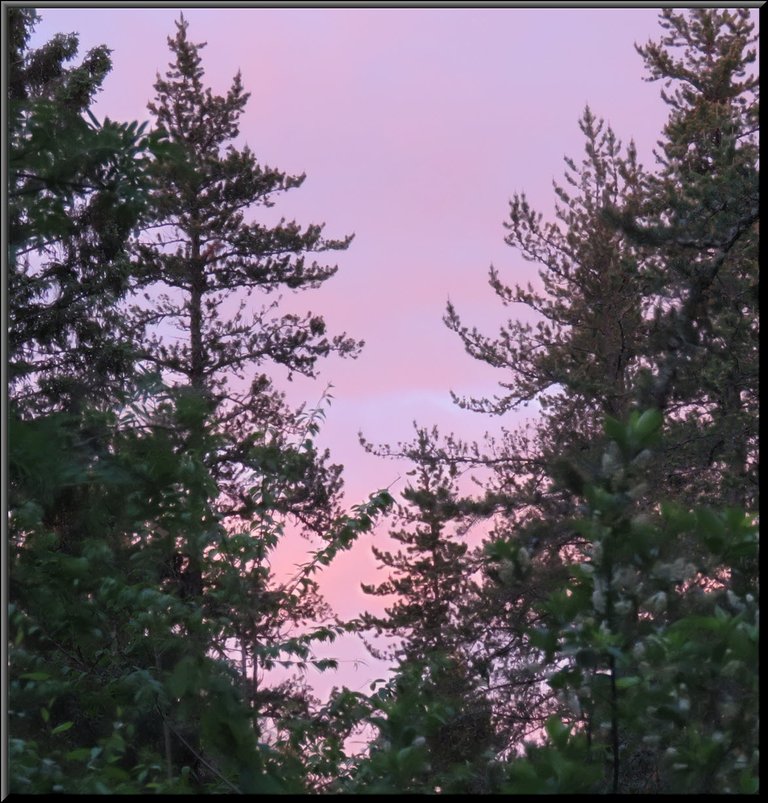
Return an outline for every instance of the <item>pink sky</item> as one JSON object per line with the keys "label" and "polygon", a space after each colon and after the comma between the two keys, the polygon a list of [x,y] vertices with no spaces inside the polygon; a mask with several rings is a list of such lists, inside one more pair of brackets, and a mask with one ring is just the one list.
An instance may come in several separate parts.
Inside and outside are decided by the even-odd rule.
{"label": "pink sky", "polygon": [[[580,161],[584,143],[576,122],[586,105],[609,122],[622,142],[634,138],[643,164],[653,167],[652,151],[667,115],[656,84],[643,82],[643,65],[632,44],[659,38],[658,9],[382,8],[185,8],[191,40],[208,42],[202,54],[208,85],[224,94],[238,68],[252,96],[241,121],[241,137],[264,163],[307,176],[304,186],[279,200],[273,213],[305,223],[326,221],[328,236],[356,235],[348,251],[331,257],[341,270],[323,288],[289,298],[291,309],[324,313],[332,333],[344,331],[367,342],[358,360],[326,359],[318,381],[294,380],[290,397],[313,404],[330,381],[334,396],[320,440],[344,466],[349,505],[391,482],[409,468],[366,455],[357,442],[358,431],[377,444],[411,439],[413,420],[471,440],[503,423],[454,407],[448,393],[491,396],[501,375],[465,355],[461,342],[441,322],[448,297],[466,321],[490,333],[508,315],[486,283],[490,264],[511,284],[535,280],[537,270],[503,242],[509,198],[524,190],[534,207],[548,216],[553,207],[552,179],[561,180],[564,154]],[[118,120],[145,120],[157,71],[164,73],[170,58],[165,38],[174,33],[179,8],[43,8],[33,47],[57,32],[79,32],[82,52],[103,42],[113,50],[114,67],[94,112]],[[323,589],[339,614],[349,617],[374,604],[359,589],[359,580],[376,576],[370,544],[385,534],[365,538],[324,573]],[[359,689],[382,672],[358,642],[347,642],[340,651],[345,660],[363,659],[368,664],[318,681],[319,692],[340,681]]]}

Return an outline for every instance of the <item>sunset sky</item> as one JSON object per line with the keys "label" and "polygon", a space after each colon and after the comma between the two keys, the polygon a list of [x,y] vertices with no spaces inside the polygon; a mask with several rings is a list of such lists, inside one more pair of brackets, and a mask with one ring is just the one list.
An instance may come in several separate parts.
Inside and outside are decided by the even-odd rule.
{"label": "sunset sky", "polygon": [[[291,310],[323,313],[330,328],[367,341],[358,360],[325,360],[318,381],[294,380],[290,398],[314,404],[330,381],[334,398],[320,440],[346,468],[347,504],[354,504],[404,474],[408,467],[367,455],[358,444],[358,431],[377,444],[410,440],[414,421],[472,440],[503,423],[455,407],[448,393],[491,396],[504,376],[470,358],[441,320],[449,297],[465,321],[489,332],[516,310],[503,309],[486,282],[491,263],[510,284],[535,280],[537,270],[503,242],[509,198],[523,190],[534,208],[551,217],[554,199],[552,180],[561,180],[564,154],[580,161],[584,144],[577,122],[586,104],[626,142],[634,138],[643,165],[653,167],[652,150],[667,116],[658,84],[645,82],[642,61],[632,45],[659,38],[658,9],[384,8],[185,8],[192,41],[209,43],[202,53],[206,83],[223,95],[238,69],[251,98],[241,121],[241,143],[248,143],[262,163],[307,176],[304,186],[285,195],[273,212],[301,223],[325,222],[328,236],[356,235],[348,251],[331,257],[340,270],[322,289],[287,298]],[[174,34],[179,8],[43,8],[33,47],[59,32],[78,32],[82,53],[102,42],[111,48],[114,67],[94,110],[98,117],[145,121],[157,71],[165,72],[170,56],[165,38]],[[365,538],[326,572],[322,587],[339,614],[350,617],[372,602],[359,591],[359,582],[376,577],[370,544],[382,535]],[[360,689],[381,673],[360,644],[349,642],[340,650],[344,660],[364,659],[367,664],[318,682],[320,692],[339,681]],[[404,487],[404,477],[391,487],[395,494]]]}

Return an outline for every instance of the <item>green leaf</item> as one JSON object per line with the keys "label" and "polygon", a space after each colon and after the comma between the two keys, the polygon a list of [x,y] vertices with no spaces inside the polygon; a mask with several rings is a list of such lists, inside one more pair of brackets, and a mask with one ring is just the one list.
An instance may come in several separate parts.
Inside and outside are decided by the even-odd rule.
{"label": "green leaf", "polygon": [[662,413],[658,410],[653,409],[644,411],[639,417],[634,427],[634,430],[640,445],[649,445],[659,431],[663,423],[663,418]]}
{"label": "green leaf", "polygon": [[625,689],[633,687],[639,685],[641,682],[641,678],[637,676],[628,676],[626,677],[621,677],[616,679],[616,687],[620,689]]}
{"label": "green leaf", "polygon": [[168,679],[167,686],[172,695],[178,697],[182,697],[188,693],[199,688],[200,669],[193,657],[184,657],[176,666],[170,678]]}
{"label": "green leaf", "polygon": [[83,748],[78,748],[68,752],[65,755],[65,759],[73,761],[83,761],[87,760],[91,756],[91,752],[90,748],[82,747]]}
{"label": "green leaf", "polygon": [[748,771],[744,771],[739,778],[739,792],[743,794],[757,794],[759,790],[759,778],[750,772]]}
{"label": "green leaf", "polygon": [[604,427],[607,436],[618,444],[620,448],[624,451],[628,444],[627,434],[625,425],[618,420],[610,416],[605,416]]}
{"label": "green leaf", "polygon": [[550,716],[547,720],[544,728],[555,746],[559,748],[564,748],[567,743],[570,733],[570,729],[556,716]]}

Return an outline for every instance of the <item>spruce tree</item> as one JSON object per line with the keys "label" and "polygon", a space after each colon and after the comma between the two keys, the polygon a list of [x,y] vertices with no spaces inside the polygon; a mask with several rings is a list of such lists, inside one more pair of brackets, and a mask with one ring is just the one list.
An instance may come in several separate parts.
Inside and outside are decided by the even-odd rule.
{"label": "spruce tree", "polygon": [[[375,634],[378,644],[368,646],[373,655],[395,661],[394,697],[387,705],[387,728],[381,730],[380,738],[396,745],[411,732],[423,735],[430,769],[426,788],[437,786],[444,792],[488,792],[485,768],[495,749],[487,685],[476,663],[479,652],[482,661],[483,623],[473,618],[473,600],[478,594],[479,551],[468,543],[473,523],[478,519],[475,509],[464,504],[459,488],[461,464],[450,458],[437,429],[416,428],[415,440],[395,447],[376,447],[362,439],[363,446],[372,454],[409,461],[408,475],[413,478],[402,493],[403,502],[394,515],[396,527],[388,532],[391,539],[403,547],[396,552],[373,546],[373,553],[388,578],[381,584],[361,584],[365,594],[395,598],[381,616],[364,612],[359,621],[364,629]],[[360,772],[375,776],[377,764],[385,760],[381,755]],[[408,779],[401,790],[420,791],[417,779]],[[460,454],[463,445],[449,437],[447,447]],[[388,654],[381,645],[381,637],[394,644]],[[423,723],[412,709],[413,704],[425,714]]]}
{"label": "spruce tree", "polygon": [[305,176],[292,176],[260,163],[248,145],[238,146],[239,121],[249,97],[238,72],[225,96],[218,96],[205,86],[200,44],[192,43],[183,14],[168,42],[173,58],[165,75],[158,77],[149,111],[174,150],[153,164],[155,218],[135,243],[135,255],[145,295],[131,309],[137,325],[150,331],[142,357],[172,385],[169,401],[158,406],[147,424],[169,430],[178,450],[199,459],[209,472],[207,525],[196,538],[154,538],[159,560],[171,568],[177,587],[200,606],[209,631],[196,649],[229,656],[239,667],[242,689],[257,722],[279,719],[279,708],[291,708],[292,690],[262,687],[262,673],[280,660],[304,664],[309,655],[307,628],[316,627],[321,638],[332,638],[330,611],[320,598],[310,573],[300,571],[294,583],[278,585],[269,569],[269,555],[289,526],[325,539],[330,549],[338,532],[341,467],[329,464],[329,455],[312,445],[322,410],[291,409],[278,387],[278,371],[315,377],[317,361],[331,353],[354,357],[362,344],[343,335],[331,336],[321,315],[280,313],[280,292],[314,289],[333,276],[337,268],[316,262],[314,253],[345,249],[352,238],[326,239],[321,225],[299,226],[294,220],[265,225],[257,216],[259,209],[272,207],[280,195],[301,185]]}
{"label": "spruce tree", "polygon": [[[332,353],[355,355],[361,345],[343,335],[328,337],[324,320],[316,315],[279,314],[279,291],[317,288],[337,271],[335,267],[322,265],[308,257],[314,252],[345,249],[352,239],[327,240],[319,224],[302,228],[294,221],[268,226],[252,218],[257,207],[272,207],[277,196],[302,184],[304,176],[291,176],[259,163],[248,145],[236,149],[240,117],[248,99],[238,73],[225,97],[215,95],[203,85],[200,46],[189,41],[183,14],[174,37],[168,40],[174,59],[165,77],[157,76],[155,100],[148,105],[157,125],[177,148],[176,159],[156,162],[154,202],[158,211],[152,229],[136,244],[137,255],[147,288],[153,290],[146,309],[135,308],[138,319],[155,330],[145,357],[202,402],[207,430],[228,433],[215,452],[206,456],[223,493],[230,493],[227,513],[251,515],[255,500],[243,492],[242,474],[268,472],[265,465],[255,465],[250,443],[269,444],[270,437],[301,431],[300,416],[287,407],[272,378],[260,372],[265,364],[283,365],[288,371],[314,377],[318,359]],[[274,499],[311,527],[323,530],[318,517],[337,488],[337,471],[306,465],[293,501]],[[260,293],[269,300],[255,313]],[[187,435],[194,441],[194,426]]]}
{"label": "spruce tree", "polygon": [[38,18],[33,9],[9,8],[6,16],[8,39],[8,303],[14,314],[9,317],[8,350],[10,391],[16,407],[35,414],[57,410],[77,411],[87,400],[90,404],[129,385],[133,367],[131,335],[116,307],[129,291],[133,280],[124,242],[147,211],[147,164],[158,140],[145,136],[141,125],[97,121],[89,109],[112,65],[107,47],[94,47],[77,66],[66,66],[77,57],[78,41],[76,34],[60,34],[34,51],[28,43]]}
{"label": "spruce tree", "polygon": [[395,553],[373,546],[373,554],[389,575],[383,583],[361,585],[366,594],[396,598],[382,616],[364,615],[362,621],[380,637],[384,635],[396,639],[393,655],[408,660],[422,660],[440,649],[448,653],[465,649],[460,631],[463,603],[473,592],[471,552],[465,538],[472,519],[458,507],[457,465],[446,462],[439,448],[437,429],[417,428],[415,441],[392,448],[375,447],[363,440],[363,444],[368,451],[377,455],[409,460],[412,465],[407,474],[414,478],[401,494],[405,504],[398,506],[396,520],[400,526],[389,531],[389,537],[404,547]]}

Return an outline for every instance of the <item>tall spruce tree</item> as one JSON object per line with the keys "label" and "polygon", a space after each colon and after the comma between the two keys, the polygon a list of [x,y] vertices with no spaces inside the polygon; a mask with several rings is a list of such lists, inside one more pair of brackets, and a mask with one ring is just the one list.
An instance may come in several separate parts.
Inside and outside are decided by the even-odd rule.
{"label": "tall spruce tree", "polygon": [[237,659],[244,693],[258,718],[278,719],[281,705],[290,706],[288,685],[281,692],[261,686],[261,674],[279,659],[303,662],[308,656],[306,627],[319,626],[319,636],[328,639],[331,616],[308,572],[291,584],[278,585],[269,568],[269,554],[284,534],[286,523],[332,542],[339,514],[340,470],[312,445],[320,412],[291,408],[277,387],[275,368],[314,377],[318,360],[330,354],[356,356],[361,344],[343,335],[329,336],[322,316],[281,313],[279,292],[317,288],[337,271],[312,259],[312,253],[345,249],[352,238],[326,239],[319,224],[302,228],[294,221],[265,224],[255,216],[259,208],[272,207],[278,195],[300,186],[305,176],[291,176],[259,163],[248,146],[238,147],[239,121],[249,97],[238,74],[222,97],[205,87],[200,45],[188,39],[188,24],[182,15],[168,41],[173,59],[166,74],[155,81],[156,98],[148,105],[158,128],[175,148],[173,158],[156,160],[153,171],[156,218],[136,242],[135,255],[143,280],[144,300],[131,308],[135,321],[152,332],[142,356],[173,385],[173,401],[159,406],[149,424],[169,428],[178,450],[197,457],[209,470],[210,527],[195,538],[156,538],[157,549],[187,596],[196,599],[210,627],[208,642],[198,646]]}
{"label": "tall spruce tree", "polygon": [[[276,291],[315,289],[337,271],[307,258],[312,252],[345,249],[352,239],[329,240],[322,237],[322,226],[312,225],[303,230],[296,223],[283,221],[271,227],[251,218],[256,208],[274,206],[275,196],[301,185],[305,176],[291,176],[259,163],[247,144],[239,151],[233,143],[239,134],[239,119],[248,100],[238,73],[226,96],[217,96],[203,86],[200,46],[189,41],[183,14],[174,37],[168,40],[174,59],[165,77],[156,79],[156,99],[148,105],[157,125],[179,149],[178,158],[156,163],[154,200],[158,211],[150,236],[143,236],[135,248],[147,285],[153,292],[148,308],[133,310],[140,321],[156,328],[145,357],[204,403],[205,429],[228,434],[215,452],[206,456],[222,492],[231,494],[227,513],[251,515],[255,500],[243,493],[242,473],[268,471],[265,465],[248,465],[256,460],[249,444],[264,444],[281,432],[301,432],[296,412],[287,407],[272,378],[257,372],[266,362],[287,367],[288,371],[314,377],[317,360],[331,353],[355,355],[361,344],[343,336],[329,337],[321,316],[277,314]],[[275,498],[310,527],[322,530],[325,523],[320,514],[337,488],[337,472],[331,469],[317,477],[307,464],[292,502]],[[260,292],[269,297],[268,303],[253,313]],[[190,425],[188,435],[194,444],[195,427]],[[236,376],[247,389],[236,386]]]}

